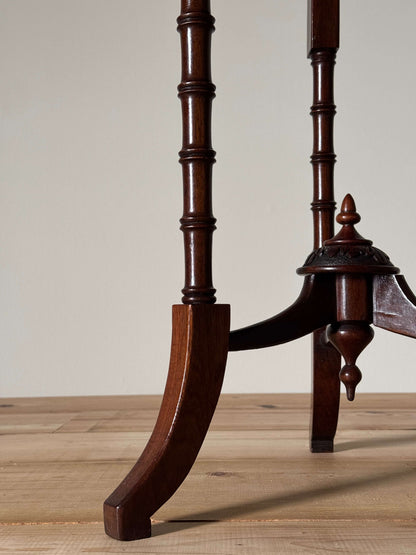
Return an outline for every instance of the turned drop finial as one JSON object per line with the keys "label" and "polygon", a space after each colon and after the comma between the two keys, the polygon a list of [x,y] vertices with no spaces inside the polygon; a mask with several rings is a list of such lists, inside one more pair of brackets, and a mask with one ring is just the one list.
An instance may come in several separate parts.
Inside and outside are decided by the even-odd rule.
{"label": "turned drop finial", "polygon": [[357,231],[354,226],[361,221],[361,217],[357,212],[355,202],[351,194],[347,194],[343,200],[340,211],[336,218],[337,223],[343,225],[337,235],[325,242],[325,245],[343,244],[344,246],[348,246],[352,244],[357,245],[357,244],[371,246],[372,242],[361,236]]}
{"label": "turned drop finial", "polygon": [[353,401],[355,398],[355,394],[356,388],[358,384],[362,378],[362,374],[359,368],[354,364],[343,366],[340,372],[339,376],[341,381],[344,385],[346,389],[346,393],[348,401]]}
{"label": "turned drop finial", "polygon": [[[374,332],[367,321],[342,321],[332,324],[327,327],[327,336],[328,340],[339,352],[343,357],[346,363],[342,368],[339,375],[340,379],[345,386],[348,400],[350,401],[354,400],[356,387],[361,380],[362,376],[361,372],[356,365],[357,358],[374,337]],[[354,316],[354,306],[349,315],[353,320]]]}

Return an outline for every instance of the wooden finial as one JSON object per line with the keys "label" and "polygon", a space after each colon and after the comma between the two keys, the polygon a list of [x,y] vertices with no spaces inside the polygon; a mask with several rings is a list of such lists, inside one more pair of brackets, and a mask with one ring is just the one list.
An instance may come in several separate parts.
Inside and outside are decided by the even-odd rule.
{"label": "wooden finial", "polygon": [[355,391],[358,384],[362,378],[362,374],[359,368],[355,365],[345,365],[341,370],[339,376],[346,389],[346,393],[348,401],[353,401],[355,398]]}
{"label": "wooden finial", "polygon": [[[374,331],[366,321],[342,321],[327,327],[327,337],[330,342],[340,353],[344,358],[346,364],[342,368],[339,375],[340,379],[345,386],[348,400],[353,402],[355,395],[355,390],[362,377],[361,371],[356,365],[356,360],[365,347],[370,343],[374,336]],[[349,307],[351,316],[353,316],[354,307]]]}
{"label": "wooden finial", "polygon": [[341,206],[341,212],[337,215],[336,220],[338,224],[345,225],[354,225],[360,222],[361,217],[356,211],[356,207],[355,202],[351,194],[347,194],[344,199]]}
{"label": "wooden finial", "polygon": [[340,213],[336,217],[337,222],[342,225],[340,231],[333,237],[325,241],[322,248],[315,249],[310,255],[303,266],[296,271],[300,275],[332,272],[343,274],[395,274],[399,273],[399,269],[392,264],[388,256],[381,250],[373,246],[372,241],[361,236],[354,227],[362,219],[357,212],[353,197],[348,193],[343,200]]}
{"label": "wooden finial", "polygon": [[354,226],[361,221],[361,217],[357,212],[355,202],[351,194],[347,194],[343,200],[340,211],[336,218],[337,223],[342,225],[340,231],[332,238],[325,242],[325,246],[341,246],[345,249],[369,247],[372,245],[372,241],[366,239],[358,233]]}

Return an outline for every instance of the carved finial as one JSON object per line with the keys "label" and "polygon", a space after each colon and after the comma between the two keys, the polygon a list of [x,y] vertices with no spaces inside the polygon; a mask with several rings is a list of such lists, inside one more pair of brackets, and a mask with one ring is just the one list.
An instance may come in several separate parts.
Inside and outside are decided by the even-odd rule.
{"label": "carved finial", "polygon": [[342,203],[340,213],[337,215],[336,220],[342,226],[339,232],[335,236],[324,243],[325,246],[334,245],[343,246],[343,248],[349,248],[353,245],[367,246],[371,246],[372,242],[361,236],[354,227],[361,220],[361,216],[357,212],[355,202],[351,194],[347,194]]}
{"label": "carved finial", "polygon": [[351,194],[347,194],[344,199],[341,206],[341,212],[337,215],[336,220],[339,224],[344,225],[354,225],[360,222],[361,217],[356,211],[356,207],[355,202]]}
{"label": "carved finial", "polygon": [[346,393],[348,401],[353,401],[355,397],[355,391],[358,384],[362,378],[362,374],[359,368],[355,365],[345,365],[341,370],[339,376],[341,381],[344,385],[346,389]]}
{"label": "carved finial", "polygon": [[394,274],[399,273],[399,269],[393,265],[386,254],[372,245],[372,241],[366,239],[359,234],[354,226],[362,219],[357,212],[353,197],[347,193],[342,203],[340,212],[335,219],[342,226],[337,234],[324,242],[322,247],[312,252],[303,266],[297,270],[297,274],[312,274],[330,272],[342,274],[356,273],[365,274]]}
{"label": "carved finial", "polygon": [[374,331],[366,321],[343,321],[327,326],[327,336],[328,340],[340,353],[344,358],[346,364],[342,368],[339,375],[342,382],[346,386],[347,397],[349,401],[354,400],[356,387],[361,380],[362,376],[361,372],[356,365],[356,361],[359,355],[374,337]]}

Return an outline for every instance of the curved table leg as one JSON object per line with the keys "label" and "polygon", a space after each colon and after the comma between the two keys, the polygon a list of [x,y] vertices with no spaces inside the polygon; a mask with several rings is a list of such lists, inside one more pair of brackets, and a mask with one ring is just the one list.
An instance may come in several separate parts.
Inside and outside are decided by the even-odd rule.
{"label": "curved table leg", "polygon": [[276,316],[256,324],[230,332],[229,350],[234,351],[255,349],[278,345],[306,335],[336,320],[336,305],[335,280],[333,275],[310,275],[305,278],[303,287],[297,300],[287,309]]}
{"label": "curved table leg", "polygon": [[174,305],[173,310],[172,348],[168,378],[160,411],[153,433],[143,453],[127,476],[104,503],[105,532],[112,537],[121,540],[132,540],[151,536],[150,516],[172,496],[190,471],[204,439],[216,406],[222,385],[228,349],[230,305]]}
{"label": "curved table leg", "polygon": [[405,279],[403,275],[375,275],[373,281],[373,321],[374,325],[392,332],[416,338],[416,298]]}

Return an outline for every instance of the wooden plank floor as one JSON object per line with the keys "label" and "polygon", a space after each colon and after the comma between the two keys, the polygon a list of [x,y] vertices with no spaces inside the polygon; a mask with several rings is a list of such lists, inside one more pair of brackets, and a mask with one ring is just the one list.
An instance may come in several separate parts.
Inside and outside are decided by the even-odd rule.
{"label": "wooden plank floor", "polygon": [[32,554],[125,553],[225,554],[314,553],[416,554],[416,394],[358,395],[354,403],[342,402],[335,454],[311,454],[308,449],[309,395],[223,395],[205,443],[190,475],[176,494],[154,517],[153,538],[122,544],[105,536],[102,524],[102,502],[130,468],[147,441],[156,418],[160,401],[160,396],[89,397],[0,399],[0,553]]}

